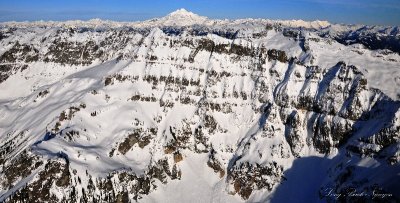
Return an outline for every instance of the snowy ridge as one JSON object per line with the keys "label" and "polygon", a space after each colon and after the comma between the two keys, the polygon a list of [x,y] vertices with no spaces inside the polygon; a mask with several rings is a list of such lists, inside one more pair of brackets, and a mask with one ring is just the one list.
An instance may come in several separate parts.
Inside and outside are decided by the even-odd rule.
{"label": "snowy ridge", "polygon": [[[324,22],[308,23],[297,21],[287,25],[264,23],[269,20],[253,19],[230,21],[221,20],[210,26],[211,20],[181,9],[165,17],[135,24],[136,28],[101,20],[60,22],[40,22],[36,24],[4,24],[0,31],[0,195],[0,201],[11,202],[35,201],[62,202],[292,202],[301,200],[305,202],[368,201],[371,197],[356,197],[344,196],[350,191],[392,194],[381,201],[399,201],[400,141],[400,104],[398,100],[400,56],[395,52],[384,49],[373,49],[361,43],[345,44],[334,36],[324,37],[325,31],[333,27]],[[329,195],[329,191],[343,195],[339,200]],[[309,26],[313,29],[290,28],[294,26]],[[83,29],[86,23],[98,29]],[[179,24],[175,19],[190,19]]]}
{"label": "snowy ridge", "polygon": [[86,27],[90,28],[107,27],[111,28],[126,27],[146,27],[151,26],[155,27],[160,26],[183,26],[200,25],[211,26],[217,24],[234,26],[240,24],[252,23],[263,24],[278,24],[289,27],[302,28],[311,28],[318,29],[325,28],[331,25],[328,21],[320,21],[318,20],[314,21],[292,20],[278,20],[256,19],[248,18],[250,19],[224,20],[211,20],[206,17],[201,16],[188,12],[189,14],[182,15],[182,13],[172,13],[164,17],[140,22],[123,22],[97,19],[93,19],[85,21],[80,20],[66,21],[34,21],[30,22],[26,21],[18,22],[14,21],[6,22],[0,22],[0,26],[23,27],[39,27],[43,26],[48,27]]}
{"label": "snowy ridge", "polygon": [[93,19],[86,21],[77,20],[71,21],[63,21],[59,22],[55,21],[44,21],[22,22],[4,22],[0,23],[0,25],[4,26],[23,27],[36,27],[40,26],[61,27],[88,27],[92,28],[101,27],[109,27],[113,28],[125,26],[134,27],[159,26],[179,26],[202,25],[224,24],[228,25],[232,25],[246,23],[250,22],[282,24],[282,25],[290,27],[296,27],[313,28],[318,29],[327,27],[331,24],[327,21],[320,21],[318,20],[314,21],[292,20],[277,20],[255,19],[222,20],[213,20],[206,17],[200,16],[182,8],[175,11],[162,18],[157,18],[141,22],[121,22],[97,19]]}

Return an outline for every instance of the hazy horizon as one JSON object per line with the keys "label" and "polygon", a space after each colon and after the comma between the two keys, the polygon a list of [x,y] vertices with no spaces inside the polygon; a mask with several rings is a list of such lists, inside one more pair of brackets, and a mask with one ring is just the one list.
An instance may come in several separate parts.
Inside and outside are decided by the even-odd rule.
{"label": "hazy horizon", "polygon": [[38,21],[42,20],[47,21],[84,20],[99,18],[104,20],[123,21],[140,21],[164,16],[178,9],[183,8],[202,16],[206,16],[212,19],[226,19],[259,18],[277,20],[304,20],[308,21],[319,20],[324,20],[334,23],[378,25],[400,25],[400,0],[383,0],[378,3],[372,0],[339,0],[334,2],[326,0],[241,0],[221,0],[217,1],[205,0],[196,0],[185,2],[181,0],[173,0],[166,2],[162,0],[148,1],[139,0],[139,1],[118,0],[114,1],[106,0],[101,1],[97,0],[89,0],[82,2],[76,0],[68,1],[63,0],[59,1],[43,0],[25,0],[13,2],[0,0],[0,22],[15,21]]}

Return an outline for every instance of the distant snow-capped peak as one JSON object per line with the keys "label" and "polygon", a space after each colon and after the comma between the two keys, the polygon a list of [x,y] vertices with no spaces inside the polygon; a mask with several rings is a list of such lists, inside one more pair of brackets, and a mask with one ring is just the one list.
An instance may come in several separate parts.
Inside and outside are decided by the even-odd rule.
{"label": "distant snow-capped peak", "polygon": [[201,24],[208,20],[208,18],[203,16],[200,16],[187,10],[183,8],[181,8],[169,14],[168,15],[157,20],[158,23],[169,26],[183,26],[197,24]]}
{"label": "distant snow-capped peak", "polygon": [[188,17],[197,16],[199,15],[192,13],[194,12],[187,11],[186,9],[182,8],[177,10],[173,12],[172,12],[166,16],[172,16],[170,17],[179,16],[184,16]]}

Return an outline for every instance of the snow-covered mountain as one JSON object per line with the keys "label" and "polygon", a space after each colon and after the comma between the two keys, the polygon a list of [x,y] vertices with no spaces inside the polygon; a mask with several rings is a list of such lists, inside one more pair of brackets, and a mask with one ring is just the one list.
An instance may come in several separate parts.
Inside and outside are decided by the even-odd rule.
{"label": "snow-covered mountain", "polygon": [[157,22],[157,24],[162,24],[166,26],[184,26],[196,24],[201,24],[207,21],[208,20],[206,17],[200,16],[191,12],[187,11],[184,9],[180,9],[178,10],[173,12],[166,16],[162,18],[151,21],[149,22]]}
{"label": "snow-covered mountain", "polygon": [[248,202],[337,202],[372,201],[395,202],[400,200],[400,100],[400,36],[398,27],[387,27],[331,24],[324,21],[305,22],[300,20],[286,21],[258,19],[214,20],[180,9],[164,17],[141,22],[116,22],[99,20],[56,22],[7,22],[0,25],[0,201],[11,202]]}

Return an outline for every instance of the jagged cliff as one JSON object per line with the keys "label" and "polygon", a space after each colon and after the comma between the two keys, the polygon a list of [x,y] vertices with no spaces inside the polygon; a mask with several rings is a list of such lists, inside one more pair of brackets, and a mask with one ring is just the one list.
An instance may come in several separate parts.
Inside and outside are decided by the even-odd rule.
{"label": "jagged cliff", "polygon": [[[302,195],[304,202],[372,200],[370,196],[349,196],[349,191],[392,195],[376,198],[380,201],[399,201],[399,171],[400,102],[395,100],[395,93],[389,97],[384,93],[393,94],[395,87],[384,87],[384,92],[377,89],[381,81],[370,82],[380,70],[374,70],[375,66],[398,67],[400,57],[396,53],[342,44],[340,40],[322,35],[327,28],[299,28],[290,23],[274,23],[254,20],[253,26],[233,21],[234,26],[229,28],[219,25],[209,25],[206,18],[180,10],[164,18],[129,26],[70,26],[66,25],[32,26],[8,24],[1,27],[0,78],[0,128],[1,200],[8,202],[103,202],[166,202],[170,201],[225,202],[254,202],[295,200]],[[177,15],[184,20],[189,14],[191,22],[174,24]],[[396,83],[398,71],[389,77]],[[329,194],[343,194],[338,197]]]}

